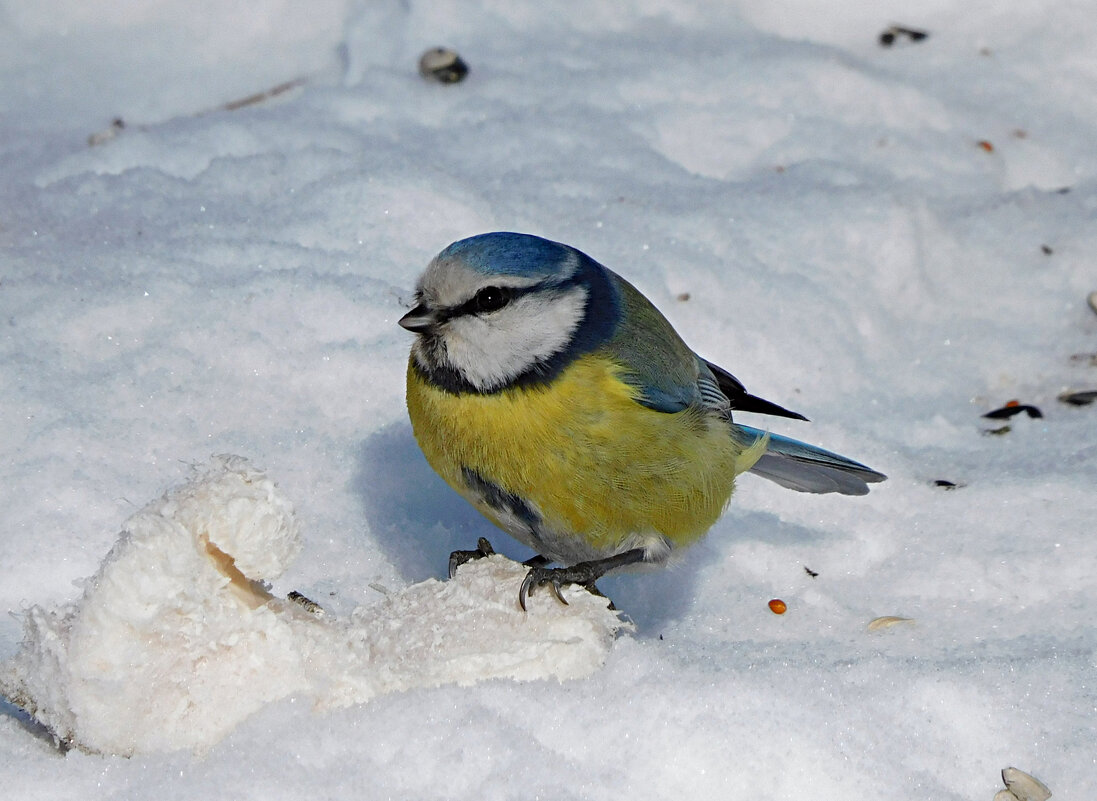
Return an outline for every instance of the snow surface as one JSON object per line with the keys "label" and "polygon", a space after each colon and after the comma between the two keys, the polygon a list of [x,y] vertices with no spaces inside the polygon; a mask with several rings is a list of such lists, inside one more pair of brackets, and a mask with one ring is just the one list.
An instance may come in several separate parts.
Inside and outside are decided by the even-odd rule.
{"label": "snow surface", "polygon": [[[296,509],[302,551],[271,591],[301,590],[343,621],[413,584],[444,575],[447,553],[486,535],[508,556],[528,557],[435,479],[416,449],[402,405],[408,335],[396,326],[419,271],[449,241],[486,230],[524,230],[573,244],[627,277],[661,307],[691,345],[760,393],[813,419],[773,427],[861,460],[891,477],[864,499],[803,496],[745,478],[725,516],[677,567],[600,584],[638,628],[612,644],[605,667],[587,678],[412,689],[326,712],[298,692],[261,708],[207,751],[112,757],[58,751],[19,709],[0,704],[0,781],[12,798],[525,798],[992,799],[1008,764],[1034,774],[1059,798],[1093,797],[1097,777],[1097,409],[1057,403],[1060,391],[1097,386],[1097,318],[1083,300],[1097,285],[1097,16],[1087,2],[1003,0],[823,3],[789,0],[591,3],[225,2],[8,3],[0,3],[0,548],[0,661],[16,656],[28,610],[77,600],[128,518],[215,453],[235,452],[266,468]],[[472,69],[461,85],[428,84],[415,71],[420,52],[439,43],[456,47]],[[1014,398],[1041,407],[1044,418],[1013,417],[1007,434],[979,415]],[[893,22],[929,31],[925,41],[881,48],[876,36]],[[232,111],[223,106],[302,77],[304,85]],[[87,141],[118,116],[126,127],[95,147]],[[915,621],[870,632],[867,623],[886,614]],[[789,604],[783,617],[766,607],[774,596]]]}

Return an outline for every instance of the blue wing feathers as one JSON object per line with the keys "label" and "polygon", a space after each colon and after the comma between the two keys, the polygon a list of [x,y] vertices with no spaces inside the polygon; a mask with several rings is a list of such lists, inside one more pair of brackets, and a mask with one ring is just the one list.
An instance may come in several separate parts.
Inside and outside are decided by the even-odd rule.
{"label": "blue wing feathers", "polygon": [[[729,419],[735,410],[806,420],[803,416],[748,392],[740,381],[724,369],[699,357],[684,343],[664,316],[634,287],[618,275],[602,268],[619,304],[610,322],[613,334],[597,347],[623,367],[622,379],[637,388],[637,402],[658,412],[677,413],[691,407],[701,408]],[[767,450],[749,471],[790,489],[813,493],[868,494],[870,484],[885,480],[886,476],[846,457],[787,437],[769,434],[758,429],[730,423],[731,435],[745,448],[768,436]]]}

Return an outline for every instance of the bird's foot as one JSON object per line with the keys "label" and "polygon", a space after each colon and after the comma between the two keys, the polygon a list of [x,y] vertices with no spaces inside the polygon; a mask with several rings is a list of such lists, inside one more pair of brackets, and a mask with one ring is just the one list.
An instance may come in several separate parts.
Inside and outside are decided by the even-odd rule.
{"label": "bird's foot", "polygon": [[487,538],[482,537],[477,540],[477,548],[474,550],[458,550],[451,553],[449,558],[448,569],[448,574],[450,579],[454,578],[457,568],[468,562],[494,555],[495,551]]}
{"label": "bird's foot", "polygon": [[531,567],[519,590],[519,604],[522,610],[526,611],[526,600],[536,587],[548,586],[560,603],[568,604],[561,592],[561,587],[566,584],[580,585],[590,593],[601,597],[605,597],[598,589],[595,582],[611,569],[642,561],[645,553],[642,549],[634,549],[610,557],[579,563],[566,567],[550,568],[539,565]]}
{"label": "bird's foot", "polygon": [[576,570],[586,567],[593,563],[579,563],[573,566],[557,568],[538,567],[532,567],[527,574],[521,586],[519,593],[519,604],[523,612],[527,610],[526,599],[536,587],[548,586],[559,602],[567,605],[568,603],[561,593],[561,587],[565,584],[576,584],[584,587],[594,594],[602,595],[595,585],[595,581],[601,574],[590,576],[587,570]]}

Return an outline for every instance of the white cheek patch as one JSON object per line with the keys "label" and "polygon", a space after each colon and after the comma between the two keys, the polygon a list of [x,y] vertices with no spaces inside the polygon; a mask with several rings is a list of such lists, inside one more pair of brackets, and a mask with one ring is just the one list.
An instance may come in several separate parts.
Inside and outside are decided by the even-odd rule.
{"label": "white cheek patch", "polygon": [[490,391],[506,385],[538,362],[543,361],[566,348],[585,314],[587,291],[579,286],[559,293],[548,291],[531,293],[520,297],[498,311],[481,315],[467,315],[451,320],[445,327],[446,361],[479,391]]}

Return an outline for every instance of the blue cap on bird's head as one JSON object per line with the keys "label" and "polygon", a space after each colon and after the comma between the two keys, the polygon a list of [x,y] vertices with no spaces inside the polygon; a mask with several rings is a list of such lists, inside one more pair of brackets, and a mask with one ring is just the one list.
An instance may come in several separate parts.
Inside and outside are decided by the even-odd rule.
{"label": "blue cap on bird's head", "polygon": [[492,232],[478,235],[454,242],[443,250],[436,258],[442,261],[453,259],[484,275],[504,275],[536,278],[557,275],[565,264],[570,264],[569,273],[574,271],[574,251],[565,245],[533,235],[510,232]]}

